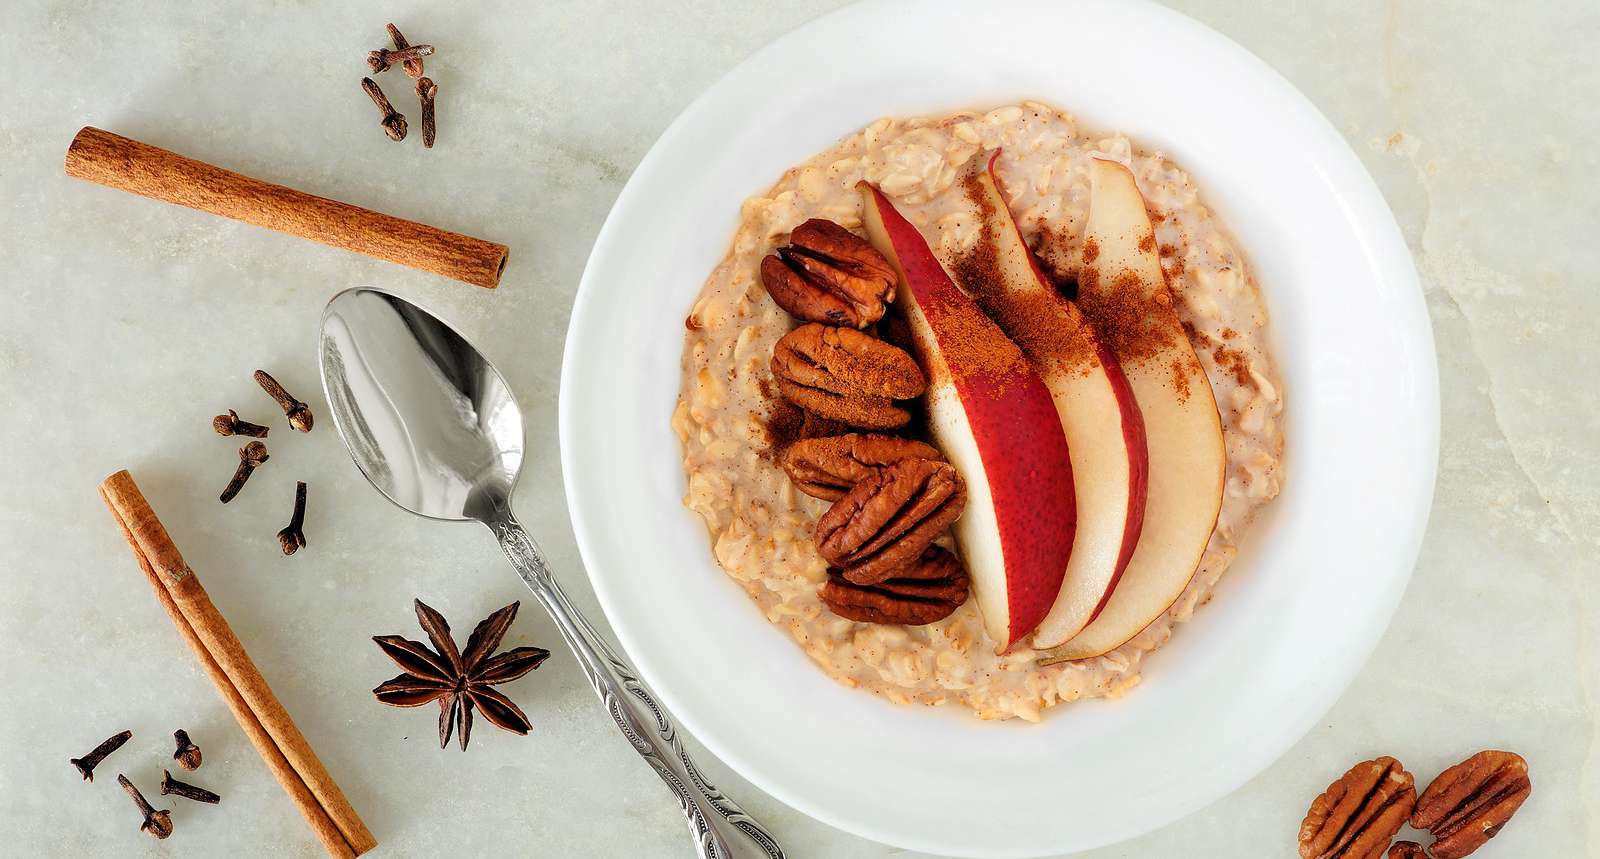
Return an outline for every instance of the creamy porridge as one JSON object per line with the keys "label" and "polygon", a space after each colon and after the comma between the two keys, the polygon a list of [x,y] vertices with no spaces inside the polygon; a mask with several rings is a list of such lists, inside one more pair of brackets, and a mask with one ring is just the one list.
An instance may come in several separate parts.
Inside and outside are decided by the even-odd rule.
{"label": "creamy porridge", "polygon": [[[711,274],[688,315],[682,392],[671,422],[684,447],[688,507],[704,518],[719,565],[750,594],[768,620],[782,628],[833,678],[901,702],[967,706],[982,718],[1038,720],[1045,708],[1084,697],[1116,697],[1139,683],[1140,663],[1209,597],[1254,513],[1280,491],[1282,393],[1266,345],[1267,312],[1244,260],[1186,176],[1160,153],[1139,151],[1124,137],[1083,132],[1071,115],[1029,101],[980,113],[877,122],[786,173],[769,192],[745,201],[730,252]],[[1128,164],[1152,214],[1163,268],[1217,399],[1227,451],[1226,483],[1218,521],[1196,575],[1177,602],[1145,630],[1115,650],[1087,660],[1043,665],[1026,641],[997,656],[972,599],[945,619],[921,627],[852,622],[830,612],[816,596],[828,568],[810,537],[828,503],[799,492],[775,461],[771,426],[775,411],[769,362],[775,342],[797,324],[768,295],[757,274],[762,259],[808,218],[825,218],[859,232],[862,201],[854,185],[863,178],[877,185],[924,235],[947,268],[979,239],[974,206],[957,181],[962,165],[980,151],[1002,148],[997,168],[1018,224],[1046,267],[1063,283],[1076,279],[1089,197],[1088,162],[1095,155]]]}

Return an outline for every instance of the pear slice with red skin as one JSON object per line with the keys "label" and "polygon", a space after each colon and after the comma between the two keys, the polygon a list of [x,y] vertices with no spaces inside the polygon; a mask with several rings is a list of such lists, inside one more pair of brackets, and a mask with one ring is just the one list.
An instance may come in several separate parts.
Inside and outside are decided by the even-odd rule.
{"label": "pear slice with red skin", "polygon": [[1181,324],[1160,264],[1151,222],[1131,171],[1118,162],[1094,157],[1090,163],[1091,192],[1077,302],[1121,364],[1144,418],[1149,462],[1149,481],[1143,530],[1130,563],[1098,617],[1064,645],[1047,651],[1045,661],[1081,659],[1104,654],[1131,640],[1173,605],[1191,580],[1214,530],[1223,495],[1226,453],[1217,406],[1210,384]]}
{"label": "pear slice with red skin", "polygon": [[1143,525],[1147,484],[1147,453],[1143,421],[1132,390],[1117,361],[1076,306],[1044,274],[1024,240],[1009,209],[996,168],[1001,152],[976,154],[960,178],[968,197],[976,205],[980,228],[977,245],[954,262],[950,269],[961,286],[1021,349],[1050,392],[1069,446],[1077,514],[1072,553],[1060,590],[1050,610],[1033,634],[1032,647],[1047,648],[1065,643],[1089,624],[1106,604],[1131,558]]}
{"label": "pear slice with red skin", "polygon": [[1014,343],[953,283],[921,234],[878,189],[865,182],[859,184],[865,203],[863,219],[870,241],[893,264],[899,279],[896,302],[911,330],[916,354],[931,383],[925,396],[933,439],[967,482],[969,503],[953,528],[986,629],[1002,654],[1031,632],[1048,612],[1057,595],[1071,552],[1076,515],[1069,447],[1048,390]]}

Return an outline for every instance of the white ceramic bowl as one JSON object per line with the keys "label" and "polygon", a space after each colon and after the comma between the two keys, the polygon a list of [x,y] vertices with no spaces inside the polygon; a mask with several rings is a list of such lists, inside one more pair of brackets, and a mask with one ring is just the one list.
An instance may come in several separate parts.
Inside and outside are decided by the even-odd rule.
{"label": "white ceramic bowl", "polygon": [[[1438,432],[1437,376],[1430,329],[1409,253],[1375,185],[1335,129],[1281,77],[1237,45],[1179,14],[1142,3],[1014,1],[977,4],[921,1],[857,5],[816,20],[759,51],[700,97],[660,138],[625,187],[595,244],[572,314],[559,399],[562,459],[573,525],[595,589],[620,641],[684,727],[751,782],[817,819],[879,841],[945,855],[1027,856],[1089,848],[1141,834],[1219,799],[1265,768],[1310,728],[1352,680],[1382,633],[1404,588],[1423,534],[1434,481]],[[1285,490],[1254,528],[1212,602],[1146,663],[1144,683],[1122,700],[1075,703],[1049,712],[1043,724],[983,723],[959,711],[896,706],[829,680],[719,571],[700,520],[680,505],[686,485],[669,419],[678,393],[683,320],[703,280],[726,251],[743,198],[767,189],[783,170],[878,117],[986,106],[1034,97],[1076,113],[1086,127],[1122,130],[1143,146],[1161,148],[1193,175],[1253,263],[1272,317],[1271,332],[1286,388],[1288,440]]]}

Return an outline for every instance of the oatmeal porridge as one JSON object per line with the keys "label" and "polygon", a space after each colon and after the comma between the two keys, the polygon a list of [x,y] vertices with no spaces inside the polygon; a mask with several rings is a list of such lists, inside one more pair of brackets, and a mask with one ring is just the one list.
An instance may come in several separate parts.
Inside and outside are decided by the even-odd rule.
{"label": "oatmeal porridge", "polygon": [[[1124,136],[1083,131],[1072,116],[1045,105],[1029,102],[942,117],[880,120],[789,171],[767,193],[746,200],[729,252],[711,274],[687,316],[681,397],[670,420],[683,445],[688,507],[705,520],[717,563],[747,592],[768,620],[781,628],[831,677],[896,702],[968,707],[981,718],[1038,720],[1046,708],[1083,697],[1117,697],[1139,683],[1141,661],[1209,598],[1253,515],[1280,490],[1282,392],[1267,349],[1265,305],[1241,255],[1184,173],[1159,153],[1139,150]],[[1071,285],[1082,268],[1091,158],[1111,159],[1130,168],[1153,222],[1161,267],[1176,299],[1178,314],[1215,394],[1227,456],[1220,512],[1197,570],[1178,600],[1132,639],[1096,657],[1050,664],[1025,638],[999,655],[973,599],[938,621],[915,626],[849,620],[829,610],[817,593],[830,576],[812,535],[829,502],[803,493],[778,464],[778,445],[799,432],[794,408],[777,397],[770,362],[779,339],[798,326],[761,285],[761,264],[801,223],[819,217],[859,234],[864,230],[859,181],[873,183],[920,232],[947,270],[979,241],[979,215],[958,177],[973,155],[999,149],[995,169],[1016,224],[1053,280]]]}

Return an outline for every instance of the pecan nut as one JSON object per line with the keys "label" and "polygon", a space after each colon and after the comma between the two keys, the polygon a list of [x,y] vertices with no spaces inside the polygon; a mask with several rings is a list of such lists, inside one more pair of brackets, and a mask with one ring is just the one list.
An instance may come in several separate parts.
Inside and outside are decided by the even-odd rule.
{"label": "pecan nut", "polygon": [[1384,756],[1356,764],[1314,800],[1302,823],[1299,834],[1299,852],[1302,859],[1378,859],[1412,812],[1417,801],[1413,776],[1395,758]]}
{"label": "pecan nut", "polygon": [[944,460],[942,454],[933,446],[914,440],[890,436],[859,434],[852,433],[828,438],[811,438],[796,443],[787,449],[781,460],[782,467],[799,489],[809,495],[831,501],[837,500],[857,484],[878,469],[906,459]]}
{"label": "pecan nut", "polygon": [[777,304],[798,319],[862,329],[883,317],[887,303],[892,302],[898,277],[894,268],[870,243],[833,222],[822,219],[810,219],[793,230],[790,237],[791,244],[764,258],[760,266],[761,281]]}
{"label": "pecan nut", "polygon": [[842,569],[842,576],[856,585],[874,585],[892,577],[918,557],[961,515],[967,497],[964,482],[952,464],[924,459],[907,459],[876,471],[847,492],[818,521],[814,535],[820,555],[832,564]]}
{"label": "pecan nut", "polygon": [[1398,841],[1389,848],[1386,859],[1427,859],[1427,855],[1422,846],[1415,842],[1409,841]]}
{"label": "pecan nut", "polygon": [[827,581],[818,592],[821,600],[836,615],[855,621],[886,624],[923,625],[944,619],[962,605],[968,597],[968,576],[959,559],[952,553],[937,546],[928,546],[920,556],[887,579],[872,585],[862,585],[849,581],[838,568],[830,568]]}
{"label": "pecan nut", "polygon": [[909,423],[910,412],[893,401],[919,397],[926,388],[926,378],[908,352],[853,329],[811,323],[792,330],[775,344],[771,366],[780,394],[796,405],[820,416],[867,429],[894,429]]}
{"label": "pecan nut", "polygon": [[1430,831],[1437,839],[1430,849],[1435,859],[1459,859],[1468,855],[1496,835],[1529,796],[1531,788],[1526,760],[1513,752],[1485,750],[1446,770],[1434,779],[1420,797],[1410,821],[1413,827]]}

